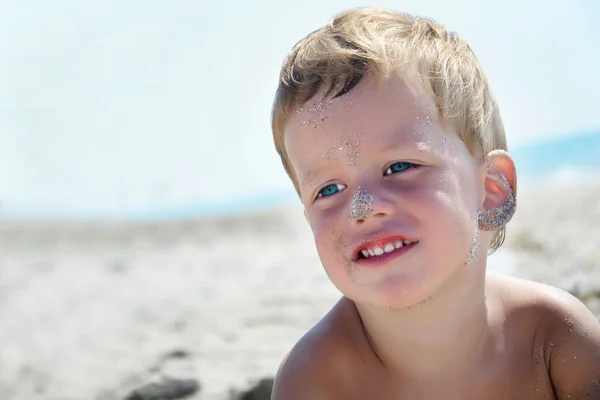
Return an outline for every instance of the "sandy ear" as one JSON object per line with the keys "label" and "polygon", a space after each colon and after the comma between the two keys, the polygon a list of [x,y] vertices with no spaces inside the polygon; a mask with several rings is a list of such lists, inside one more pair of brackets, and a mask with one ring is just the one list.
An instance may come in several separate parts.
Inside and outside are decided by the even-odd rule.
{"label": "sandy ear", "polygon": [[515,164],[511,156],[505,150],[494,150],[486,155],[486,164],[487,168],[485,182],[485,191],[484,210],[489,210],[500,206],[508,202],[512,199],[515,200],[517,195],[517,177]]}

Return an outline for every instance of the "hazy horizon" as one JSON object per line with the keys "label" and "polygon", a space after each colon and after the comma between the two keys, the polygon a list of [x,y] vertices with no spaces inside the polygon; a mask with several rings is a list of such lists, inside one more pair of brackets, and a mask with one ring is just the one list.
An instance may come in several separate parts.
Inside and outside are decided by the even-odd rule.
{"label": "hazy horizon", "polygon": [[[87,4],[64,0],[48,3],[40,1],[21,2],[9,1],[0,13],[0,73],[3,89],[0,94],[0,214],[13,212],[64,215],[118,215],[156,208],[228,201],[293,190],[273,148],[269,122],[271,106],[281,62],[294,43],[345,8],[367,5],[351,1],[308,1],[302,5],[270,1],[260,1],[236,4],[183,1],[178,3],[133,1],[123,4],[114,0]],[[596,112],[600,75],[587,72],[600,61],[594,23],[600,16],[600,3],[589,0],[578,1],[485,3],[474,0],[449,3],[431,0],[427,1],[381,1],[374,5],[430,16],[468,40],[480,60],[499,101],[511,147],[561,136],[600,130],[600,113]]]}

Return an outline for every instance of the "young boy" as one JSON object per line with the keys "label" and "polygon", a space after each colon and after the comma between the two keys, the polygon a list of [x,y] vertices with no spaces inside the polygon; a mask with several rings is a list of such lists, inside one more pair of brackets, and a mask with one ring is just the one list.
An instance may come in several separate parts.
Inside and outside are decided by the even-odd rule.
{"label": "young boy", "polygon": [[563,291],[537,283],[486,273],[486,257],[503,243],[505,225],[515,213],[517,190],[515,165],[506,150],[505,133],[495,99],[471,49],[458,36],[430,20],[381,9],[366,8],[344,11],[329,24],[300,41],[285,60],[274,105],[272,125],[275,145],[303,203],[319,255],[328,277],[343,296],[330,312],[299,340],[279,367],[272,397],[277,400],[311,399],[600,399],[600,324],[582,303]]}

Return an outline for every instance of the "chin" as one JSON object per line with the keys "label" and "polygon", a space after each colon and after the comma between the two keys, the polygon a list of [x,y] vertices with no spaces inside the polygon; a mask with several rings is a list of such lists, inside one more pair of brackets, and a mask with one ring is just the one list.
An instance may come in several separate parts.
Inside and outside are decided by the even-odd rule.
{"label": "chin", "polygon": [[358,304],[369,307],[373,307],[384,310],[398,310],[407,309],[418,306],[428,301],[432,296],[434,292],[431,287],[421,280],[410,280],[405,277],[397,277],[393,279],[388,278],[384,282],[380,282],[376,285],[364,286],[356,283],[354,287],[344,291],[346,296]]}
{"label": "chin", "polygon": [[449,280],[453,278],[460,268],[454,267],[455,263],[450,263],[446,260],[430,259],[424,260],[418,257],[418,253],[413,253],[413,255],[402,263],[391,262],[384,265],[372,267],[341,265],[338,261],[327,264],[326,272],[333,284],[342,294],[356,303],[368,307],[374,307],[384,310],[398,310],[412,308],[423,304],[438,294]]}
{"label": "chin", "polygon": [[380,294],[375,294],[364,303],[367,305],[369,304],[374,307],[385,310],[404,310],[414,308],[427,302],[432,297],[429,295],[424,293],[414,292],[405,292],[403,293],[393,293],[383,296]]}

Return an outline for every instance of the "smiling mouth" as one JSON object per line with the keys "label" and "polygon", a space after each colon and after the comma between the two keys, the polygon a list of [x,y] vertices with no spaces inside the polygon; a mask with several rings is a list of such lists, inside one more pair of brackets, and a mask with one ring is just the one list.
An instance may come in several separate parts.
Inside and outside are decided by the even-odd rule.
{"label": "smiling mouth", "polygon": [[406,247],[411,246],[417,243],[416,241],[404,240],[397,239],[399,240],[392,240],[386,241],[382,243],[372,244],[368,244],[361,248],[359,250],[355,259],[357,260],[375,258],[379,257],[386,254],[392,253],[398,250]]}

